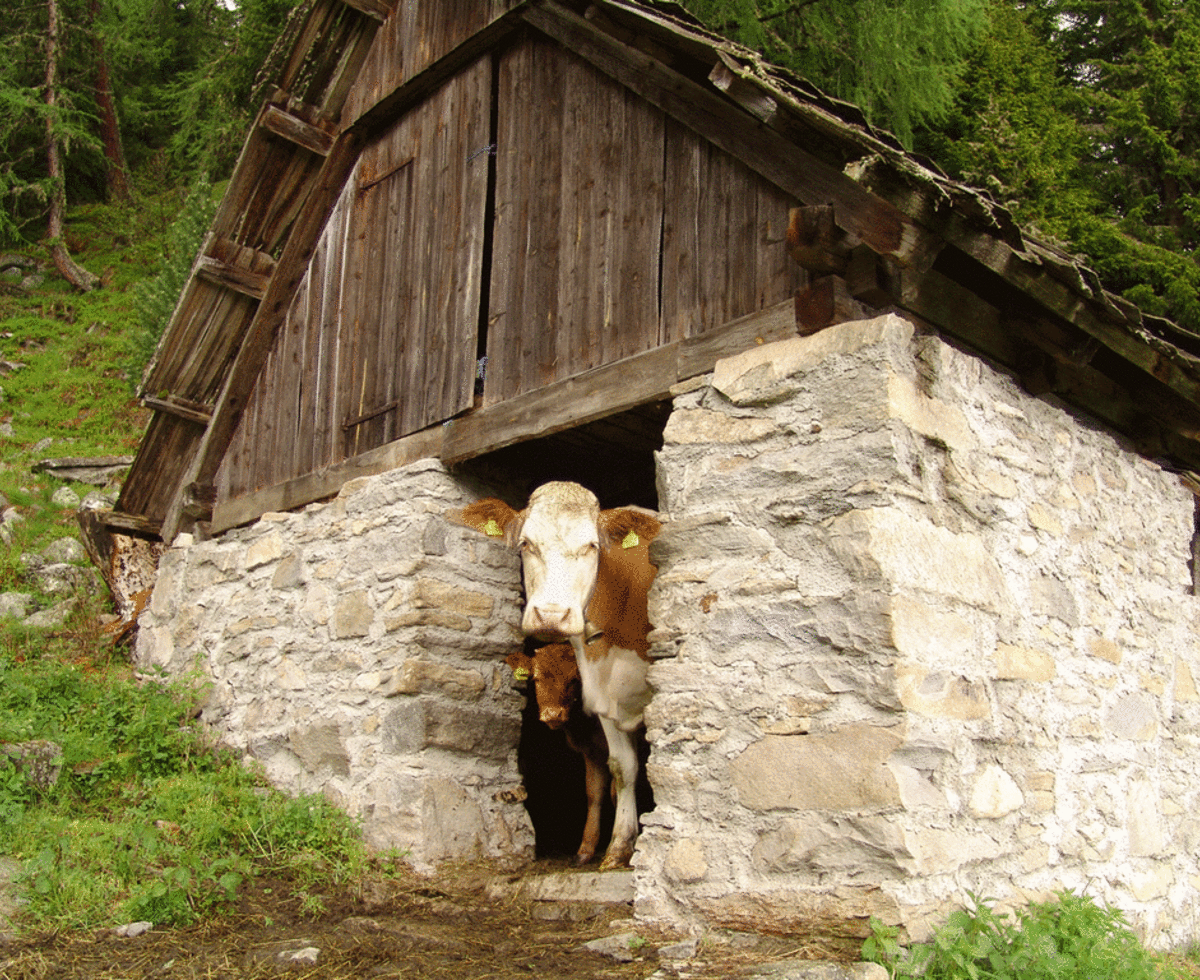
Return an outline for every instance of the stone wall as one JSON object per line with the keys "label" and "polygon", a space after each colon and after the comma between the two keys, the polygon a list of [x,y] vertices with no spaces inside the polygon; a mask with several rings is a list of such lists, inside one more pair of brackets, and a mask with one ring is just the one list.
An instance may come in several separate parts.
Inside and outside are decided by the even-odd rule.
{"label": "stone wall", "polygon": [[[660,573],[651,592],[655,694],[647,715],[655,803],[634,856],[639,917],[691,929],[707,925],[862,934],[871,913],[922,938],[972,891],[1012,906],[1068,886],[1120,907],[1158,945],[1194,939],[1200,866],[1200,780],[1194,758],[1200,719],[1197,601],[1189,593],[1194,500],[1176,478],[1050,402],[1029,397],[1006,376],[892,315],[758,348],[726,361],[677,395],[656,465],[666,528],[652,548]],[[140,622],[137,659],[211,684],[203,717],[289,791],[322,791],[361,817],[371,844],[408,850],[419,869],[460,857],[531,858],[534,843],[515,761],[521,703],[502,658],[519,643],[519,563],[503,546],[445,522],[444,512],[482,494],[431,460],[347,485],[336,499],[201,542],[180,541],[164,556],[152,603]]]}
{"label": "stone wall", "polygon": [[1189,569],[1195,502],[1177,479],[1053,404],[1028,396],[1007,377],[893,315],[751,350],[727,361],[676,401],[658,461],[660,505],[670,522],[651,550],[660,572],[651,595],[655,695],[647,713],[655,803],[636,856],[639,916],[677,924],[839,930],[846,916],[878,915],[921,939],[972,891],[1010,906],[1069,887],[1124,909],[1152,943],[1194,939],[1200,878],[1200,780],[1194,755],[1199,730],[1197,616]]}
{"label": "stone wall", "polygon": [[426,869],[451,858],[532,858],[534,842],[516,762],[522,697],[513,690],[504,656],[519,645],[520,573],[510,554],[473,532],[447,523],[442,515],[480,495],[449,476],[437,461],[424,461],[391,473],[348,483],[336,499],[289,514],[273,514],[213,541],[192,542],[186,535],[164,554],[150,606],[141,616],[135,656],[142,669],[159,664],[174,676],[192,675],[209,687],[202,717],[224,741],[260,763],[273,783],[291,792],[322,792],[362,819],[366,838],[376,848],[407,851],[412,865]]}

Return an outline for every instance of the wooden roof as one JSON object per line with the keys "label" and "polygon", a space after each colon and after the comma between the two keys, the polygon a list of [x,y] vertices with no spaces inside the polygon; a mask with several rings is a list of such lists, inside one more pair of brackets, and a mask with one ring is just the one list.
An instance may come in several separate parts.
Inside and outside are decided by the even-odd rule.
{"label": "wooden roof", "polygon": [[314,473],[255,503],[228,509],[218,528],[276,509],[335,492],[340,481],[430,454],[455,462],[547,431],[546,405],[570,398],[576,415],[554,422],[560,428],[663,397],[675,381],[710,369],[714,356],[784,333],[809,331],[880,308],[898,309],[1014,370],[1034,394],[1054,394],[1133,439],[1139,450],[1188,471],[1200,469],[1200,337],[1105,291],[1093,271],[1060,248],[1025,232],[986,193],[954,181],[868,125],[860,112],[699,26],[674,3],[632,0],[440,0],[441,29],[420,19],[439,4],[403,4],[379,36],[381,44],[404,45],[404,72],[390,88],[355,83],[377,30],[390,14],[392,0],[311,0],[294,19],[272,58],[279,79],[254,124],[221,207],[144,383],[142,399],[155,413],[109,525],[169,538],[195,518],[211,518],[212,481],[335,201],[365,145],[455,74],[520,31],[533,31],[557,43],[800,202],[788,231],[788,247],[809,278],[780,327],[780,309],[764,311],[762,317],[641,354],[638,373],[625,360],[464,414],[349,461],[339,471]]}

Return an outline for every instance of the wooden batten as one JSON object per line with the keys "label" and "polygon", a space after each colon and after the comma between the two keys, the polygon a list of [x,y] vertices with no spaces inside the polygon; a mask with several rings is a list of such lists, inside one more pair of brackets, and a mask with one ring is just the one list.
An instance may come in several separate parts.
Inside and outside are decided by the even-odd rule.
{"label": "wooden batten", "polygon": [[98,510],[89,512],[96,516],[97,520],[111,531],[149,538],[159,538],[161,533],[161,522],[149,519],[138,515],[130,514],[114,510]]}
{"label": "wooden batten", "polygon": [[262,298],[270,279],[269,274],[258,273],[223,262],[210,256],[201,256],[197,261],[194,272],[198,277],[214,285],[226,287],[256,300]]}
{"label": "wooden batten", "polygon": [[344,4],[372,18],[380,23],[384,22],[391,12],[392,5],[384,0],[341,0]]}
{"label": "wooden batten", "polygon": [[322,157],[327,156],[331,149],[334,141],[334,136],[324,130],[312,125],[300,117],[277,106],[268,104],[260,117],[259,124],[268,131],[310,151]]}
{"label": "wooden batten", "polygon": [[146,394],[141,397],[141,403],[146,407],[156,411],[164,412],[182,419],[206,426],[211,420],[213,411],[212,406],[203,404],[177,396],[165,395],[152,395]]}

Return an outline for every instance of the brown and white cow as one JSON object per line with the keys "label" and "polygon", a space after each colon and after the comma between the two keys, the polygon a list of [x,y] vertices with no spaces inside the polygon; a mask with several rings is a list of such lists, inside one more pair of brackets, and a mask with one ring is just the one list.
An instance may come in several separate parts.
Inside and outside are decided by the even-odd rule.
{"label": "brown and white cow", "polygon": [[[582,711],[581,679],[574,651],[568,642],[541,646],[532,657],[520,649],[505,659],[516,675],[533,681],[541,721],[553,730],[563,730],[569,747],[583,757],[585,767],[586,817],[583,836],[575,857],[576,864],[583,865],[592,860],[598,847],[604,798],[610,789],[607,742],[599,721],[593,716]],[[602,637],[593,644],[606,643]]]}
{"label": "brown and white cow", "polygon": [[[521,625],[525,633],[550,643],[568,641],[577,657],[584,711],[599,718],[608,746],[608,765],[616,787],[617,803],[612,839],[600,867],[606,869],[628,865],[637,833],[635,789],[638,761],[634,738],[649,699],[647,592],[656,572],[648,557],[648,545],[662,527],[656,517],[641,508],[627,507],[601,511],[595,496],[577,483],[551,482],[536,488],[523,511],[516,511],[500,500],[488,497],[450,516],[456,520],[518,548],[522,562],[527,599]],[[602,634],[605,643],[593,643]]]}

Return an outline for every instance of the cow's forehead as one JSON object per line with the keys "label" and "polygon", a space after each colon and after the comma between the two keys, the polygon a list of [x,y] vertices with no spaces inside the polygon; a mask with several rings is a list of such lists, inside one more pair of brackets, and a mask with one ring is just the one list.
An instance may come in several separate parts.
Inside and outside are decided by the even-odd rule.
{"label": "cow's forehead", "polygon": [[599,509],[599,502],[593,493],[577,483],[556,481],[543,484],[533,491],[528,502],[529,512],[540,510],[547,513],[563,513],[567,514],[582,513],[594,520],[598,519]]}
{"label": "cow's forehead", "polygon": [[558,543],[571,548],[597,539],[598,501],[592,493],[578,484],[561,482],[543,484],[531,495],[522,536],[548,544]]}

